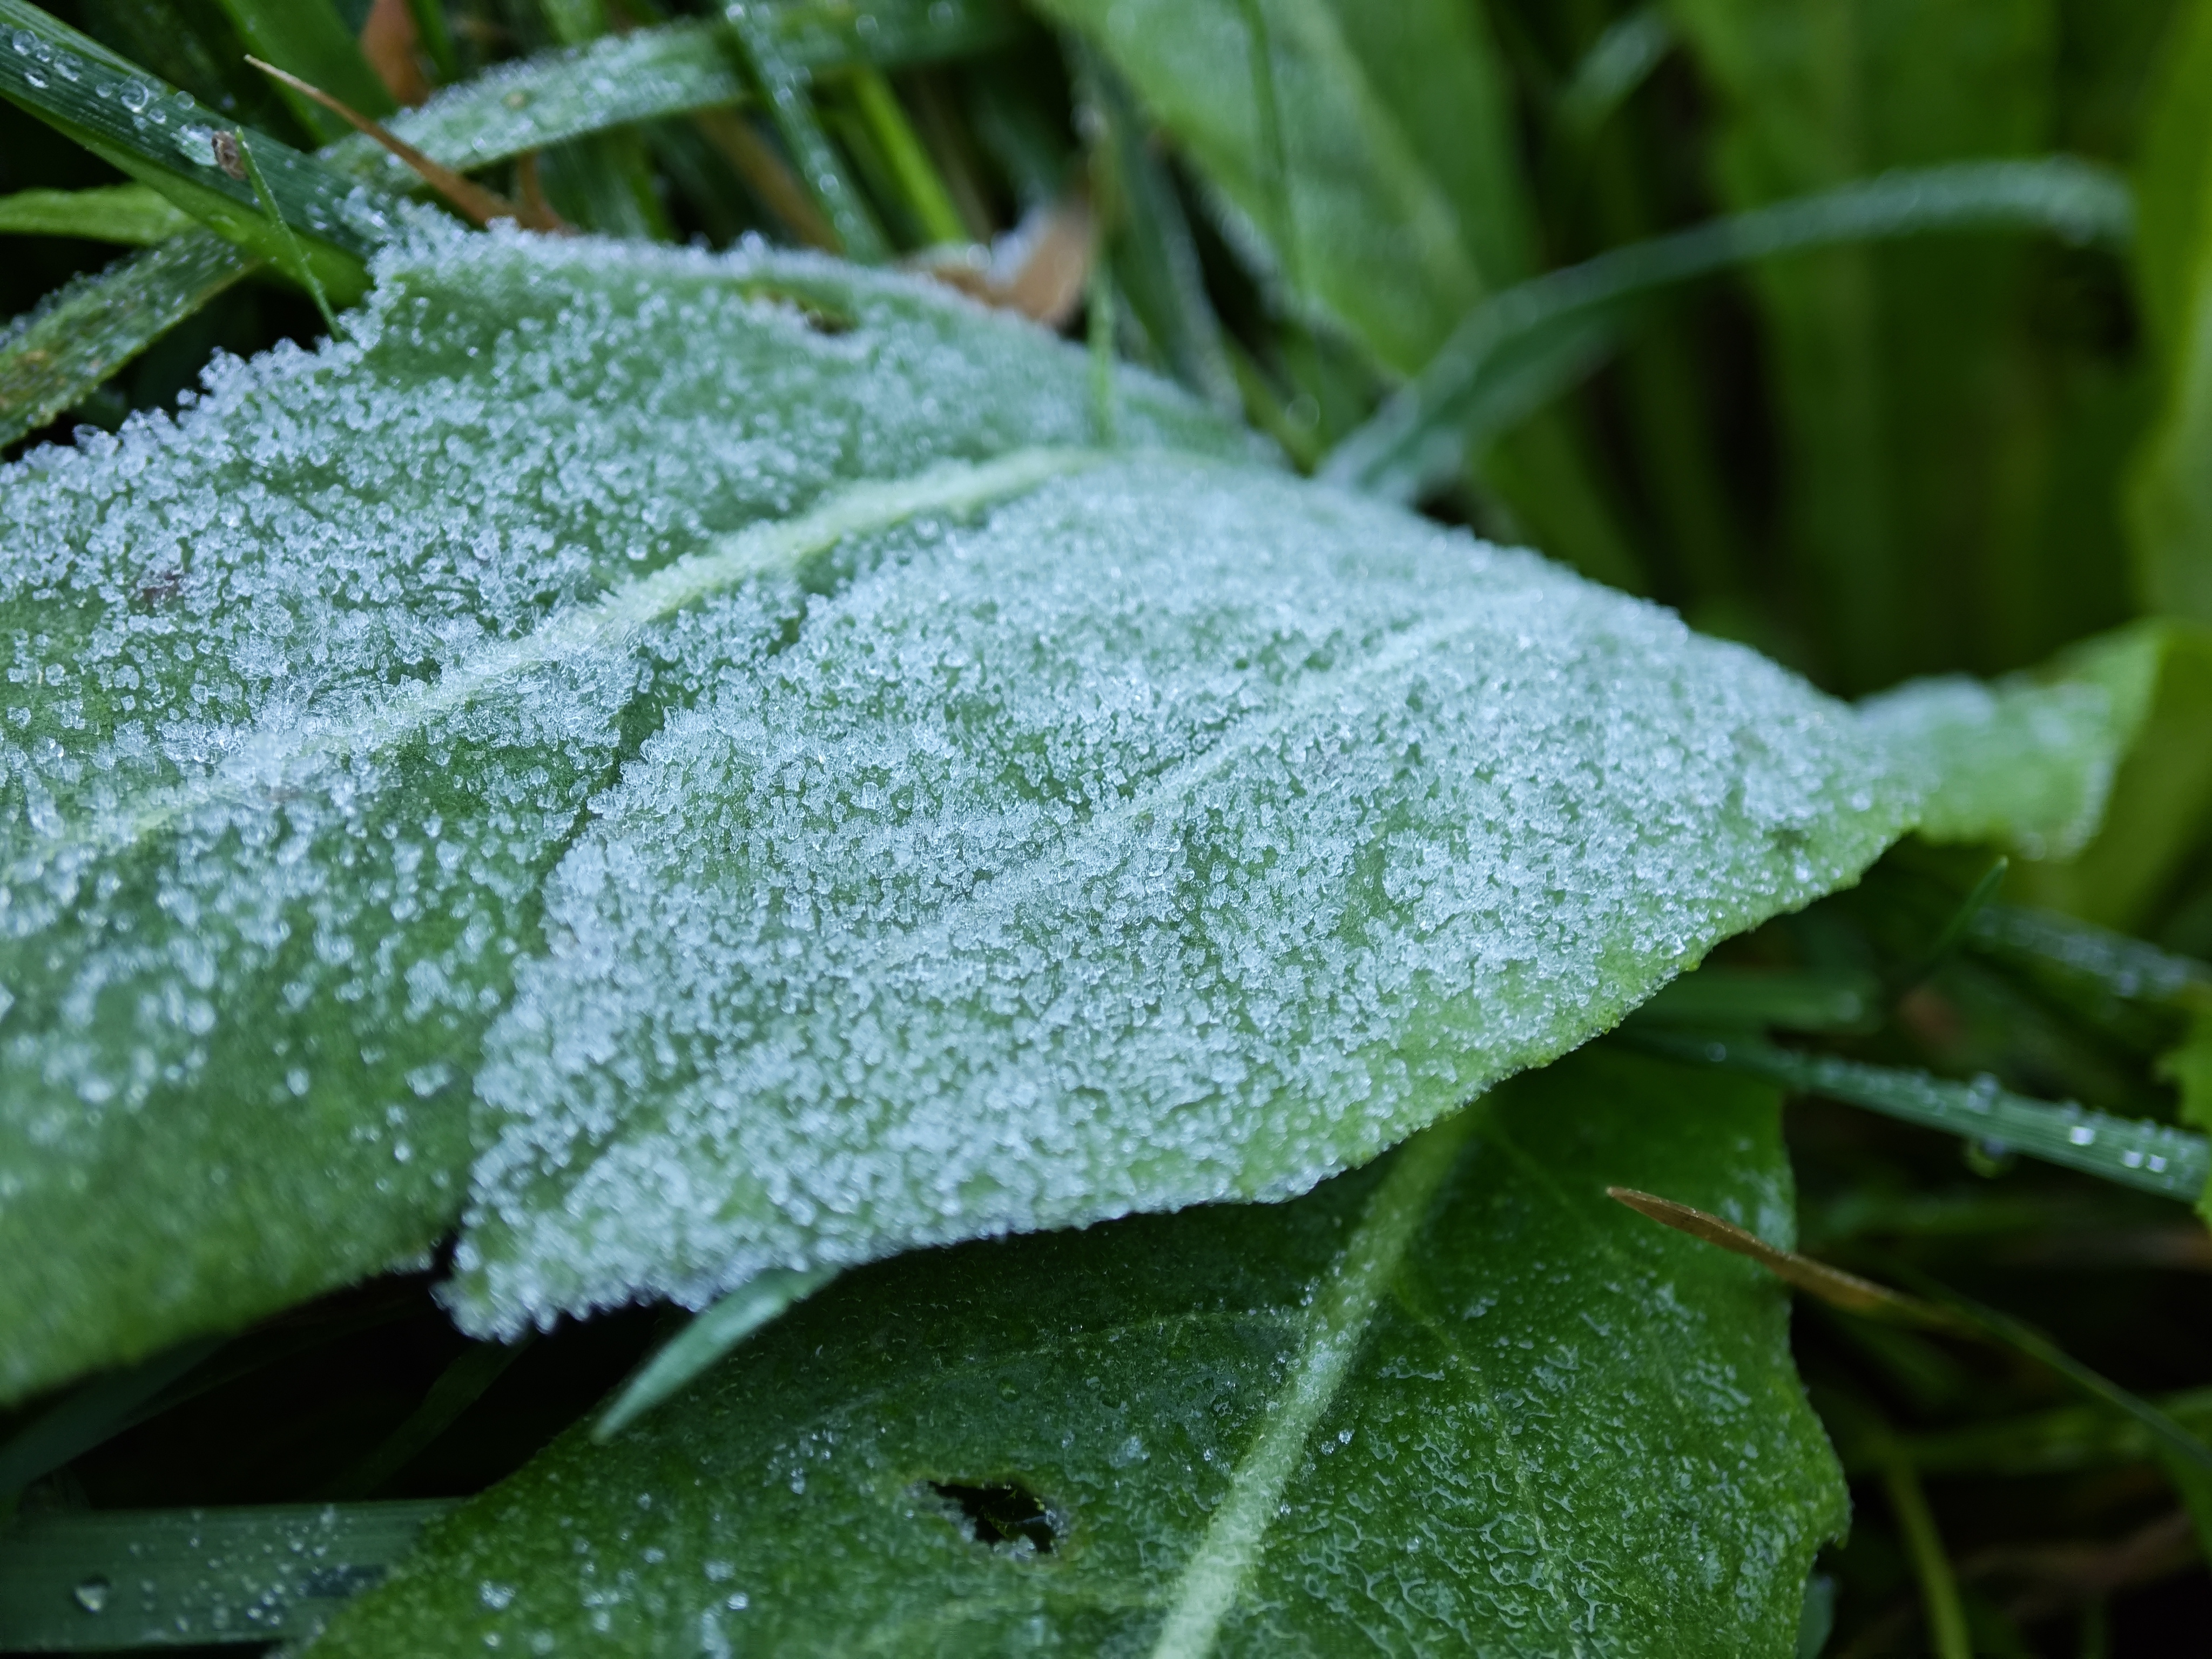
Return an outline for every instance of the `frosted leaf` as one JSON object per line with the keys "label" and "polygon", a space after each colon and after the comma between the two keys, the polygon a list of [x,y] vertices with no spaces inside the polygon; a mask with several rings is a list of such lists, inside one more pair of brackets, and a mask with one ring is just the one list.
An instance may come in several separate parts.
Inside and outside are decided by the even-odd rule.
{"label": "frosted leaf", "polygon": [[[1084,442],[1093,416],[1083,355],[926,286],[791,256],[726,258],[475,236],[392,256],[349,344],[216,365],[197,408],[0,470],[0,1398],[271,1309],[426,1249],[459,1212],[471,1150],[468,1104],[482,1030],[506,999],[514,962],[540,949],[539,885],[627,751],[698,690],[651,639],[663,613],[712,591],[725,653],[766,650],[799,602],[787,580],[743,580],[804,551],[768,530],[866,479],[909,480],[1025,445]],[[1142,441],[1242,449],[1244,442],[1142,376],[1127,375],[1120,424]],[[958,504],[959,487],[860,502],[878,515]]]}
{"label": "frosted leaf", "polygon": [[1401,513],[1252,469],[1152,456],[1054,479],[969,527],[886,533],[847,556],[852,577],[770,647],[709,606],[683,617],[663,646],[705,690],[644,745],[547,884],[547,952],[522,969],[477,1082],[483,1145],[451,1296],[465,1326],[494,1331],[652,1293],[696,1304],[765,1268],[854,1262],[916,1245],[1223,1199],[1283,1196],[1372,1156],[1512,1072],[1550,1060],[1603,1029],[1723,937],[1847,882],[1909,823],[1916,801],[1857,716],[1747,649],[1693,635],[1672,614]]}
{"label": "frosted leaf", "polygon": [[1917,829],[1931,842],[2002,844],[2027,859],[2065,858],[2081,850],[2101,823],[2115,773],[2144,715],[2148,688],[2130,684],[2154,673],[2156,641],[2120,635],[2095,651],[2082,678],[2041,681],[2018,676],[1991,684],[1956,675],[1913,681],[1864,702],[1861,713],[1923,796]]}

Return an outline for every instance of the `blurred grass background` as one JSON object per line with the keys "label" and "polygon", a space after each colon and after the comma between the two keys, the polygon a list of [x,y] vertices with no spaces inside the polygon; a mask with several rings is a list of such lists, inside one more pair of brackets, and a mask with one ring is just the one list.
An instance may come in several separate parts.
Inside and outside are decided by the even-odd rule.
{"label": "blurred grass background", "polygon": [[[1302,468],[1341,477],[1395,412],[1419,426],[1428,458],[1397,485],[1433,514],[1541,549],[1856,696],[1918,674],[2027,672],[2118,629],[2146,724],[2102,837],[2078,860],[2014,871],[2005,893],[2191,957],[2212,957],[2212,3],[2178,0],[790,0],[723,9],[652,0],[85,0],[33,9],[7,0],[0,10],[0,419],[13,453],[175,404],[213,352],[251,353],[325,326],[278,242],[202,249],[198,288],[167,272],[197,234],[159,196],[168,162],[71,141],[15,63],[49,15],[234,121],[360,178],[410,183],[327,109],[247,65],[251,51],[398,130],[540,221],[612,236],[728,246],[748,234],[923,267],[1239,410]],[[2017,1354],[1869,1326],[1808,1304],[1797,1322],[1801,1362],[1855,1475],[1857,1521],[1823,1568],[1834,1621],[1808,1618],[1808,1654],[1924,1651],[1929,1565],[1901,1519],[1923,1497],[1977,1653],[2092,1654],[2197,1651],[2212,1625],[2203,1542],[2145,1440]],[[649,1345],[656,1316],[643,1311],[556,1334],[508,1364],[461,1342],[413,1276],[388,1279],[289,1316],[145,1387],[88,1443],[25,1487],[24,1506],[106,1508],[460,1494],[498,1479],[589,1406]],[[2043,1326],[2082,1363],[2212,1431],[2212,1240],[2171,1205],[1814,1100],[1792,1106],[1807,1249],[1874,1274],[1922,1272]],[[2193,1007],[1978,942],[1923,963],[1984,866],[1908,845],[1862,887],[1735,945],[1741,966],[1863,975],[1887,988],[1879,1018],[1824,1039],[1835,1050],[2147,1117],[2183,1110]],[[1662,283],[1505,338],[1443,414],[1420,392],[1531,280],[1674,233],[1911,169],[2057,156],[2092,163],[2134,215],[2132,236],[2075,234],[2062,177],[2024,210],[1968,202],[1948,228],[1862,239],[1835,217],[1816,247]],[[42,1423],[43,1401],[0,1423],[0,1464]],[[55,368],[58,339],[99,371]]]}

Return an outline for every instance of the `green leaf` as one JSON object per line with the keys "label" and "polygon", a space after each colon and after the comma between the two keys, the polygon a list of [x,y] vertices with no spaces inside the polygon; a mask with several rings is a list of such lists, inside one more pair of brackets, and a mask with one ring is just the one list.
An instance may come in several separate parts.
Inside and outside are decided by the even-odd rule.
{"label": "green leaf", "polygon": [[237,154],[240,127],[21,0],[0,1],[0,94],[167,198],[176,206],[256,257],[287,264],[295,235],[319,283],[341,304],[358,297],[366,287],[365,258],[399,231],[396,220],[343,175],[262,134],[246,133],[250,146],[283,217],[272,225]]}
{"label": "green leaf", "polygon": [[1863,715],[1902,752],[1919,756],[1926,768],[1919,835],[1932,842],[2002,845],[2030,860],[2063,859],[2079,853],[2099,831],[2118,768],[2142,726],[2163,641],[2154,634],[2135,629],[2073,653],[2051,674],[2014,677],[1990,685],[1957,676],[1909,683],[1862,704]]}
{"label": "green leaf", "polygon": [[11,443],[72,407],[158,337],[256,268],[253,258],[212,232],[194,230],[117,262],[98,275],[57,289],[31,312],[0,330],[0,444]]}
{"label": "green leaf", "polygon": [[[1378,5],[1337,0],[1048,0],[1041,9],[1080,30],[1110,61],[1210,188],[1231,240],[1291,307],[1348,337],[1393,379],[1419,371],[1465,313],[1487,295],[1534,272],[1533,216],[1522,182],[1509,87],[1480,9],[1440,0]],[[1644,578],[1569,428],[1547,417],[1481,459],[1485,476],[1547,550],[1597,579],[1637,589]]]}
{"label": "green leaf", "polygon": [[391,1582],[346,1608],[314,1650],[320,1656],[605,1647],[639,1651],[1325,1653],[1362,1651],[1731,1655],[1790,1651],[1813,1549],[1844,1521],[1843,1489],[1788,1361],[1784,1295],[1756,1267],[1652,1225],[1606,1200],[1607,1183],[1656,1187],[1790,1243],[1791,1200],[1771,1091],[1599,1053],[1522,1079],[1376,1165],[1279,1206],[1219,1206],[904,1258],[853,1273],[762,1333],[690,1390],[605,1446],[574,1431],[514,1479],[436,1525]]}
{"label": "green leaf", "polygon": [[159,243],[191,227],[194,222],[158,193],[141,185],[105,186],[74,191],[40,189],[22,191],[0,198],[0,234],[57,235],[139,245]]}
{"label": "green leaf", "polygon": [[2138,290],[2159,374],[2162,407],[2136,459],[2129,501],[2139,593],[2148,607],[2212,624],[2212,495],[2208,492],[2203,458],[2212,443],[2212,7],[2193,1],[2176,7],[2163,55],[2164,67],[2144,125],[2137,178],[2148,215],[2137,263]]}
{"label": "green leaf", "polygon": [[[975,489],[932,465],[1088,434],[1088,365],[1034,328],[978,313],[927,283],[868,281],[817,262],[630,257],[519,238],[455,238],[391,268],[352,344],[228,368],[177,426],[157,419],[0,473],[0,630],[9,657],[0,988],[0,1398],[241,1321],[427,1249],[458,1212],[471,1150],[467,1104],[480,1034],[506,997],[514,959],[538,950],[538,885],[636,742],[697,693],[667,609],[744,585],[749,570],[910,514],[961,511]],[[1133,441],[1240,448],[1242,441],[1146,380],[1124,376],[1122,421]],[[732,648],[774,633],[802,602],[786,578],[708,605]]]}
{"label": "green leaf", "polygon": [[1602,1030],[1722,939],[1849,881],[1915,818],[1919,772],[1868,723],[1758,657],[1547,564],[1251,464],[1246,438],[1145,375],[1115,381],[1121,456],[1074,449],[1094,428],[1083,355],[921,283],[798,258],[722,259],[453,232],[387,262],[353,342],[219,372],[197,409],[5,473],[0,616],[9,654],[0,1126],[0,1389],[11,1395],[251,1316],[425,1249],[475,1189],[451,1298],[471,1328],[504,1329],[647,1294],[702,1304],[765,1269],[840,1267],[929,1242],[1309,1188]]}

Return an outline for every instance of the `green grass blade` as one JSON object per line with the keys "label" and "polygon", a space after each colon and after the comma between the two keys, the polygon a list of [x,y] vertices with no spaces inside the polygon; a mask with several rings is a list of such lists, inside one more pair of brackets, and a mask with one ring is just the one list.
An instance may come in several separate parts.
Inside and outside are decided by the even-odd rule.
{"label": "green grass blade", "polygon": [[1632,1038],[1638,1047],[1765,1079],[1924,1127],[1945,1131],[2185,1202],[2195,1202],[2212,1172],[2212,1140],[2154,1121],[2123,1118],[2014,1095],[1986,1079],[1966,1085],[1912,1072],[1788,1050],[1757,1040],[1698,1038],[1653,1030],[1638,1030]]}
{"label": "green grass blade", "polygon": [[2165,951],[2143,941],[2050,910],[1991,902],[1974,915],[1966,936],[1975,950],[2001,961],[2057,974],[2110,997],[2185,1012],[2212,1012],[2212,965]]}
{"label": "green grass blade", "polygon": [[1127,89],[1103,57],[1080,36],[1071,36],[1067,44],[1083,96],[1103,127],[1094,161],[1103,174],[1100,207],[1121,290],[1177,379],[1218,409],[1233,413],[1241,403],[1237,380],[1224,344],[1222,328],[1207,296],[1190,228],[1165,166],[1150,148]]}
{"label": "green grass blade", "polygon": [[119,261],[100,273],[58,291],[0,334],[0,444],[12,443],[70,409],[165,332],[255,269],[256,258],[210,231],[195,230]]}
{"label": "green grass blade", "polygon": [[[251,53],[308,81],[362,114],[380,119],[398,108],[395,100],[363,58],[356,40],[330,0],[217,0]],[[306,131],[325,142],[350,130],[338,118],[295,89],[280,87],[280,93]]]}
{"label": "green grass blade", "polygon": [[1629,1017],[1636,1025],[1739,1030],[1770,1027],[1803,1031],[1861,1030],[1879,1018],[1882,987],[1872,975],[1841,969],[1812,969],[1798,971],[1733,969],[1707,966],[1672,981]]}
{"label": "green grass blade", "polygon": [[682,1389],[741,1342],[836,1277],[836,1269],[795,1270],[770,1268],[702,1311],[643,1366],[597,1421],[591,1431],[593,1442],[605,1442]]}
{"label": "green grass blade", "polygon": [[1904,1264],[1891,1264],[1891,1272],[1988,1336],[2011,1347],[2057,1374],[2091,1400],[2136,1422],[2150,1437],[2158,1454],[2183,1464],[2198,1481],[2212,1477],[2212,1448],[2160,1407],[2112,1382],[2076,1359],[2038,1329],[2010,1316],[1941,1285]]}
{"label": "green grass blade", "polygon": [[[225,160],[219,134],[234,138],[240,128],[177,89],[164,85],[21,0],[0,0],[0,94],[166,198],[248,252],[283,264],[288,259],[287,239],[268,221],[243,167]],[[366,291],[365,258],[392,234],[394,224],[374,208],[353,200],[359,187],[324,165],[269,137],[255,133],[251,140],[276,205],[329,295],[343,303]]]}
{"label": "green grass blade", "polygon": [[[1899,1437],[1916,1466],[1927,1474],[2019,1475],[2059,1474],[2150,1459],[2155,1442],[2148,1427],[2135,1416],[2115,1414],[2100,1404],[2077,1403],[2017,1416],[1987,1419]],[[2195,1435],[2212,1431],[2212,1389],[2201,1388],[2161,1396],[2153,1402],[2163,1414]]]}
{"label": "green grass blade", "polygon": [[222,1338],[208,1336],[182,1343],[134,1366],[96,1376],[70,1392],[0,1445],[0,1516],[12,1509],[21,1491],[29,1483],[99,1444],[137,1419],[139,1410],[222,1346]]}
{"label": "green grass blade", "polygon": [[746,0],[737,0],[726,9],[730,37],[753,85],[757,88],[799,176],[829,221],[846,256],[860,264],[883,264],[891,250],[866,201],[850,180],[814,109],[810,77],[805,67],[793,59],[761,9]]}
{"label": "green grass blade", "polygon": [[64,236],[138,246],[155,245],[192,227],[193,221],[157,192],[140,184],[74,190],[31,189],[0,198],[0,234]]}
{"label": "green grass blade", "polygon": [[534,1333],[514,1343],[472,1343],[455,1358],[437,1377],[415,1410],[398,1426],[323,1491],[325,1496],[340,1499],[370,1497],[418,1456],[490,1388],[531,1345]]}
{"label": "green grass blade", "polygon": [[450,83],[459,77],[459,62],[445,11],[445,0],[407,0],[407,8],[416,27],[418,40],[439,82]]}
{"label": "green grass blade", "polygon": [[2138,594],[2147,607],[2212,623],[2212,495],[2203,459],[2212,424],[2212,7],[2176,7],[2159,86],[2145,119],[2137,175],[2147,210],[2135,276],[2162,405],[2136,458],[2127,501]]}
{"label": "green grass blade", "polygon": [[1972,1659],[1973,1650],[1953,1570],[1917,1472],[1904,1457],[1886,1458],[1882,1480],[1920,1590],[1931,1644],[1937,1659]]}
{"label": "green grass blade", "polygon": [[[591,134],[556,148],[545,157],[545,189],[556,211],[569,222],[604,235],[635,240],[670,240],[672,229],[653,191],[645,148],[635,131],[622,130]],[[538,9],[547,28],[561,45],[579,46],[608,32],[607,16],[599,0],[540,0]]]}
{"label": "green grass blade", "polygon": [[[680,22],[605,38],[583,49],[544,53],[445,90],[420,109],[399,112],[387,125],[443,164],[470,169],[625,123],[739,103],[748,95],[714,23]],[[0,445],[14,442],[74,405],[152,343],[277,251],[272,246],[248,253],[206,232],[193,232],[61,292],[0,337]],[[819,0],[792,0],[766,9],[766,26],[793,64],[822,72],[867,62],[890,67],[935,61],[998,46],[1010,38],[1018,20],[1007,7],[984,0],[892,0],[871,9],[875,31],[861,33],[850,9]],[[415,175],[367,138],[350,133],[317,157],[343,172],[405,191],[419,186]],[[21,11],[20,0],[4,0],[0,23]],[[128,69],[125,60],[105,55],[114,69]]]}
{"label": "green grass blade", "polygon": [[966,228],[948,189],[885,76],[872,66],[856,70],[848,81],[857,108],[897,181],[907,206],[922,228],[929,243],[936,245],[964,245],[969,240]]}
{"label": "green grass blade", "polygon": [[1617,19],[1602,32],[1577,64],[1561,91],[1555,109],[1556,118],[1569,132],[1585,141],[1595,134],[1612,114],[1646,81],[1675,45],[1675,36],[1662,7],[1649,3]]}
{"label": "green grass blade", "polygon": [[270,1642],[312,1636],[343,1601],[381,1580],[429,1522],[453,1506],[448,1499],[376,1504],[276,1505],[225,1509],[63,1513],[24,1518],[0,1534],[0,1649],[79,1652],[132,1647]]}
{"label": "green grass blade", "polygon": [[263,170],[246,135],[241,131],[234,136],[235,150],[271,228],[285,253],[284,270],[310,294],[332,337],[337,337],[340,330],[325,291],[300,241],[285,222]]}
{"label": "green grass blade", "polygon": [[[1322,471],[1334,482],[1408,501],[1453,477],[1468,446],[1497,431],[1485,412],[1509,348],[1544,329],[1558,329],[1569,319],[1611,313],[1640,296],[1738,265],[1820,247],[1943,232],[2041,230],[2073,243],[2124,246],[2132,233],[2132,204],[2124,182],[2107,170],[2070,157],[2034,161],[1973,162],[1897,172],[1617,249],[1504,291],[1472,310],[1425,368],[1332,454]],[[1554,389],[1565,388],[1588,364],[1562,350]],[[1516,372],[1540,380],[1541,371],[1523,362]]]}

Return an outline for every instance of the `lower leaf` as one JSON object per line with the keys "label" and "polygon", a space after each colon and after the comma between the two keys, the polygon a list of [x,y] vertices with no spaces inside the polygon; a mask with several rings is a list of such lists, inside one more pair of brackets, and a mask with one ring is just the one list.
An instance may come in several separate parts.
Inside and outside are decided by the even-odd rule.
{"label": "lower leaf", "polygon": [[852,1273],[752,1340],[698,1384],[605,1446],[576,1431],[513,1480],[442,1522],[393,1580],[341,1614],[316,1655],[507,1651],[1153,1652],[1787,1653],[1812,1553],[1844,1520],[1841,1479],[1790,1365],[1784,1293],[1753,1265],[1656,1228],[1606,1199],[1609,1182],[1661,1188],[1789,1244],[1792,1207],[1771,1088],[1599,1051],[1521,1078],[1384,1159],[1285,1205],[1218,1206],[910,1255]]}

